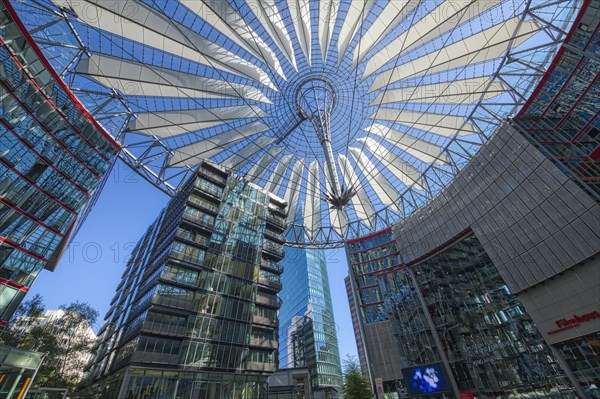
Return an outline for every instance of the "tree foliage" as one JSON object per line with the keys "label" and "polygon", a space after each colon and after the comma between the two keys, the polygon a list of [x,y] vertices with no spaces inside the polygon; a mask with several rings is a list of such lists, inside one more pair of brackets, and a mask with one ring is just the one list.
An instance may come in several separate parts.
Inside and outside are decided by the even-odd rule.
{"label": "tree foliage", "polygon": [[344,361],[344,373],[343,394],[345,399],[373,399],[373,394],[368,379],[363,373],[355,357],[348,355]]}
{"label": "tree foliage", "polygon": [[61,318],[48,318],[44,316],[45,309],[43,298],[38,294],[29,300],[22,303],[10,325],[0,336],[0,343],[27,350],[46,353],[44,360],[33,383],[37,387],[67,388],[72,389],[77,386],[95,343],[95,337],[85,333],[95,324],[99,313],[87,303],[77,302],[60,306],[61,310],[65,312]]}

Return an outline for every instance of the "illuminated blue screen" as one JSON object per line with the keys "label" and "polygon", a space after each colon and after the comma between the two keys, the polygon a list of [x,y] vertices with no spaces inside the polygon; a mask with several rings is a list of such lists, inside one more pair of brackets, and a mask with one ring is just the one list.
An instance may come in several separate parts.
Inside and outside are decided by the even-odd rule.
{"label": "illuminated blue screen", "polygon": [[420,395],[448,391],[449,389],[445,374],[442,368],[441,364],[432,364],[406,369],[403,370],[405,384],[407,387],[409,395]]}

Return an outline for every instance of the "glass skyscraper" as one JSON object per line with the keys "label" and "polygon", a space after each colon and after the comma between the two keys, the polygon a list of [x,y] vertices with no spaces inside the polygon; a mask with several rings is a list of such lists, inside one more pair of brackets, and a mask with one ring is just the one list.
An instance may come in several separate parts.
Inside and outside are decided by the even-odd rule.
{"label": "glass skyscraper", "polygon": [[96,357],[91,366],[88,393],[108,398],[142,397],[147,398],[188,397],[205,399],[222,398],[267,398],[267,376],[275,371],[277,346],[277,310],[281,304],[277,294],[281,287],[279,280],[281,269],[278,263],[284,256],[281,234],[285,227],[284,202],[251,184],[208,163],[203,163],[181,192],[173,198],[135,247],[101,330]]}
{"label": "glass skyscraper", "polygon": [[303,367],[309,370],[312,390],[315,398],[335,398],[341,389],[342,377],[339,352],[325,254],[323,250],[311,248],[286,247],[281,280],[283,288],[280,294],[283,302],[279,312],[279,368],[292,368]]}

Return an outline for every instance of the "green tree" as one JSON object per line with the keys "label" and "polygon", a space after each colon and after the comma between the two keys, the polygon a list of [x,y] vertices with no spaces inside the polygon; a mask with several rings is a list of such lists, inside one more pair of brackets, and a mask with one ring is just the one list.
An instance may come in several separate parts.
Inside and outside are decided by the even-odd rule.
{"label": "green tree", "polygon": [[343,363],[344,369],[344,375],[343,391],[344,399],[373,399],[373,394],[368,379],[363,373],[355,357],[347,355]]}
{"label": "green tree", "polygon": [[99,313],[87,303],[77,302],[59,306],[64,313],[59,317],[48,318],[44,315],[45,309],[43,298],[37,294],[32,299],[25,301],[15,313],[15,317],[0,338],[2,343],[26,350],[47,353],[33,383],[37,387],[67,388],[74,389],[78,384],[86,364],[89,360],[95,340],[95,335],[91,334],[90,328],[96,323]]}

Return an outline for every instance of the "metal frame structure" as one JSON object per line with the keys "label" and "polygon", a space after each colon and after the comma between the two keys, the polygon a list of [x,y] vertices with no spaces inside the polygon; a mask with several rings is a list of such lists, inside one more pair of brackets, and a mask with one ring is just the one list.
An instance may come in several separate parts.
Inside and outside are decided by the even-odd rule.
{"label": "metal frame structure", "polygon": [[[517,113],[547,69],[582,2],[577,0],[495,0],[483,2],[475,0],[320,2],[307,0],[189,1],[168,2],[123,0],[107,3],[95,0],[35,0],[13,2],[33,35],[59,73],[95,117],[123,145],[121,159],[143,177],[171,196],[199,162],[208,158],[289,201],[290,221],[301,211],[303,224],[291,224],[288,245],[330,247],[394,224],[430,200],[469,162],[505,118]],[[335,93],[335,105],[327,119],[331,135],[330,144],[319,137],[319,124],[309,123],[296,106],[298,89],[307,81],[327,81]]]}

